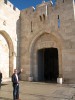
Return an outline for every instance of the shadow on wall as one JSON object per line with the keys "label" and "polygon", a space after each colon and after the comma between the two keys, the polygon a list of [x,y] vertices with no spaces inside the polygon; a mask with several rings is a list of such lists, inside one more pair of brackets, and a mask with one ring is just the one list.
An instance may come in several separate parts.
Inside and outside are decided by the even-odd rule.
{"label": "shadow on wall", "polygon": [[20,69],[20,31],[21,27],[20,22],[20,16],[16,23],[16,28],[17,40],[16,39],[17,44],[17,48],[16,61],[16,66],[19,71]]}

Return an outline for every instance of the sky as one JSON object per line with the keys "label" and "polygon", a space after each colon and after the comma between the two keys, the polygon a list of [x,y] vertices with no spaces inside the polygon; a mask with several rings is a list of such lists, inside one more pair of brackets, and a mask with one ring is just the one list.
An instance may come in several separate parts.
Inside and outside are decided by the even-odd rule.
{"label": "sky", "polygon": [[[21,10],[25,9],[26,8],[30,8],[28,7],[34,6],[36,9],[36,5],[41,4],[43,0],[9,0],[14,6]],[[49,1],[50,0],[45,0],[45,2]],[[56,0],[51,0],[54,2]]]}

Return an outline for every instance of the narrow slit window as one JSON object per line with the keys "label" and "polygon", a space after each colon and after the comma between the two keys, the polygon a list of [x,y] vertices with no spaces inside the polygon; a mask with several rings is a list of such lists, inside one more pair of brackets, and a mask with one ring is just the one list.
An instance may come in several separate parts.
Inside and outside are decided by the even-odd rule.
{"label": "narrow slit window", "polygon": [[58,28],[60,28],[60,19],[58,14]]}
{"label": "narrow slit window", "polygon": [[42,17],[40,15],[40,21],[42,21]]}
{"label": "narrow slit window", "polygon": [[33,32],[32,27],[32,20],[31,23],[31,32]]}
{"label": "narrow slit window", "polygon": [[59,16],[58,14],[58,18],[59,20]]}

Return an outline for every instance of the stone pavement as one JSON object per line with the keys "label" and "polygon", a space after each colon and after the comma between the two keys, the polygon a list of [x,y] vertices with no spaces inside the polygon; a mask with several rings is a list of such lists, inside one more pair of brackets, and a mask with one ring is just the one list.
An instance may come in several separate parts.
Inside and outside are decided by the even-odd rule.
{"label": "stone pavement", "polygon": [[[20,96],[21,100],[75,100],[75,84],[63,84],[61,85],[62,84],[57,84],[53,83],[55,84],[49,83],[35,82],[27,82],[21,81],[20,84]],[[12,83],[10,82],[5,82],[5,84],[4,82],[0,91],[0,100],[12,100]]]}

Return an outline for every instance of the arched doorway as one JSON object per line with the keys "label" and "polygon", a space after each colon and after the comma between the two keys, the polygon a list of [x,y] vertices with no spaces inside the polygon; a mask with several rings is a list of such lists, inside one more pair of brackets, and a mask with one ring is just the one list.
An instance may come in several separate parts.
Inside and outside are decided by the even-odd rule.
{"label": "arched doorway", "polygon": [[9,48],[7,42],[4,37],[0,34],[0,69],[3,74],[3,78],[9,78]]}
{"label": "arched doorway", "polygon": [[6,79],[10,77],[12,75],[13,71],[13,61],[14,55],[13,57],[14,50],[13,43],[10,37],[6,32],[1,30],[0,33],[0,43],[1,41],[0,46],[1,52],[0,50],[1,55],[0,53],[0,59],[2,60],[0,64],[0,69],[3,73],[3,78]]}
{"label": "arched doorway", "polygon": [[[31,43],[30,48],[30,76],[34,77],[33,78],[33,81],[49,81],[53,80],[56,81],[58,76],[59,78],[60,76],[63,77],[62,61],[62,43],[59,37],[49,33],[50,34],[46,33],[41,34],[43,33],[39,34],[39,37],[38,35],[36,36],[35,37]],[[53,74],[49,73],[49,71],[51,70],[55,70],[56,72],[51,71],[52,73]],[[56,73],[55,75],[54,77],[54,73]],[[49,65],[48,66],[48,67],[45,66]],[[57,68],[57,70],[54,69]],[[54,64],[52,63],[55,62]],[[53,59],[52,57],[53,55]],[[51,67],[49,67],[50,65]],[[45,67],[45,71],[44,69]],[[48,68],[52,68],[50,69]],[[46,70],[50,70],[48,71]],[[41,73],[42,70],[42,74]],[[47,72],[47,74],[45,73]],[[48,76],[48,72],[49,74]],[[40,73],[41,75],[39,75]],[[52,75],[52,79],[51,77]],[[46,60],[47,59],[49,60]]]}
{"label": "arched doorway", "polygon": [[38,81],[52,82],[57,82],[57,79],[59,75],[59,65],[58,60],[59,62],[58,57],[58,52],[57,48],[46,48],[38,50],[37,54],[38,60],[37,58],[38,62]]}

